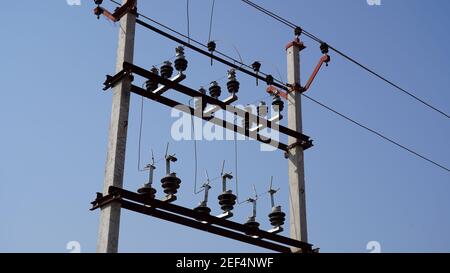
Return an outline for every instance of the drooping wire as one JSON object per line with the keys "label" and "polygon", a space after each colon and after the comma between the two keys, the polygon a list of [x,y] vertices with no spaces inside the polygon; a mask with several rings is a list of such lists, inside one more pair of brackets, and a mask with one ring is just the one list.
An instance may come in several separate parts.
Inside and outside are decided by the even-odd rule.
{"label": "drooping wire", "polygon": [[260,196],[258,195],[255,184],[251,185],[253,186],[254,195],[254,199],[252,198],[251,197],[244,200],[240,202],[239,202],[237,198],[237,201],[236,201],[238,205],[241,205],[245,203],[250,203],[258,200]]}
{"label": "drooping wire", "polygon": [[[438,167],[450,173],[450,169],[434,161],[395,141],[372,129],[366,126],[320,102],[304,94],[303,96],[317,104],[366,130],[397,146],[406,151]],[[443,115],[448,118],[450,118],[449,115],[421,99],[389,80],[374,71],[363,65],[357,61],[346,54],[335,48],[329,45],[329,48],[336,52],[338,54],[364,69],[377,77],[401,91],[437,112]],[[280,22],[294,29],[298,27],[298,26],[279,16],[263,8],[248,0],[242,0],[242,1],[275,19]],[[319,43],[323,43],[323,41],[312,34],[302,29],[302,32],[308,37]]]}
{"label": "drooping wire", "polygon": [[213,22],[214,10],[215,4],[215,0],[212,0],[211,12],[210,16],[209,31],[208,38],[208,42],[211,41],[212,28]]}
{"label": "drooping wire", "polygon": [[[141,98],[140,115],[139,131],[138,150],[138,158],[137,167],[139,172],[142,172],[146,170],[142,169],[141,168],[141,162],[140,164],[141,158],[141,141],[142,137],[143,119],[143,115],[144,101],[144,97]],[[145,84],[144,82],[143,86]]]}
{"label": "drooping wire", "polygon": [[[234,165],[235,171],[235,182],[237,202],[239,202],[239,193],[238,174],[238,147],[237,132],[234,132],[234,159],[235,167]],[[235,114],[234,124],[236,124],[237,120],[237,118]]]}
{"label": "drooping wire", "polygon": [[[139,129],[138,140],[138,151],[137,168],[139,172],[141,172],[148,171],[144,169],[146,168],[141,168],[141,153],[142,133],[143,129],[144,111],[144,97],[141,98],[140,113]],[[172,57],[167,60],[172,60],[177,56],[172,56]],[[152,66],[159,66],[165,62],[161,62],[161,63]],[[144,88],[145,82],[142,84],[142,88]],[[158,160],[158,162],[160,161],[162,160]],[[114,0],[110,0],[112,1]]]}
{"label": "drooping wire", "polygon": [[189,6],[190,0],[186,0],[186,7],[187,23],[187,29],[188,41],[189,45],[191,43],[190,36],[190,10]]}
{"label": "drooping wire", "polygon": [[[145,168],[141,168],[141,146],[142,138],[143,124],[144,114],[143,116],[144,102],[144,97],[142,97],[140,111],[139,133],[138,148],[138,160],[137,164],[138,172],[142,172],[147,171]],[[155,162],[153,150],[151,150],[152,158],[153,165],[165,159],[164,157],[159,159],[156,161]],[[145,84],[144,82],[143,86]]]}
{"label": "drooping wire", "polygon": [[[415,95],[404,88],[400,87],[399,85],[388,79],[372,69],[346,54],[334,47],[328,44],[329,48],[338,54],[371,74],[376,77],[420,103],[445,117],[450,119],[450,115],[441,110]],[[241,0],[245,3],[262,12],[276,20],[284,24],[289,27],[294,29],[300,27],[293,23],[270,11],[248,0]],[[306,30],[302,29],[302,33],[306,36],[319,43],[324,43],[324,41],[320,39]]]}
{"label": "drooping wire", "polygon": [[[304,94],[301,94],[305,97],[309,99],[313,102],[325,108],[351,122],[365,129],[405,150],[441,168],[446,171],[450,172],[450,169],[410,149],[398,143],[368,127],[360,123],[356,122],[351,118],[347,116],[316,100]],[[163,24],[140,13],[137,13],[142,17],[172,32],[185,38],[189,38],[187,36]],[[226,58],[233,61],[233,62],[240,63],[239,61],[229,56],[218,51],[215,52],[220,55]],[[303,30],[303,32],[305,35],[318,42],[323,42],[313,35]],[[207,46],[191,38],[191,41],[206,48]],[[283,85],[287,84],[276,79],[275,81]],[[245,64],[241,64],[247,68],[253,69],[249,65]],[[267,76],[267,74],[260,72],[261,75]],[[109,0],[119,5],[115,0]]]}
{"label": "drooping wire", "polygon": [[243,64],[242,66],[243,62],[244,64],[243,59],[239,51],[235,45],[234,44],[232,45],[238,56],[240,61],[240,66],[242,69]]}
{"label": "drooping wire", "polygon": [[[193,137],[194,149],[194,194],[197,194],[201,192],[203,190],[198,191],[197,189],[198,171],[198,158],[197,145],[197,141],[195,133],[194,116],[195,115],[190,115],[191,119],[191,132]],[[188,101],[189,108],[190,106],[191,108],[191,103],[193,100],[193,98]]]}
{"label": "drooping wire", "polygon": [[[141,13],[138,13],[139,16],[153,23],[182,37],[186,39],[190,39],[191,42],[203,47],[203,48],[207,48],[207,45],[204,44],[195,39],[184,34],[178,31],[159,22]],[[215,53],[231,61],[236,64],[238,64],[242,67],[253,70],[251,66],[244,63],[224,53],[217,50],[215,50]],[[286,83],[277,79],[274,80],[280,84],[285,85],[286,85]],[[261,71],[258,73],[263,76],[267,76],[268,74]],[[109,1],[113,1],[115,0],[111,0]]]}
{"label": "drooping wire", "polygon": [[[153,19],[141,13],[137,13],[139,16],[157,25],[178,35],[182,37],[191,41],[191,42],[203,47],[207,49],[207,45],[204,44],[195,39],[184,34],[172,28]],[[224,53],[217,50],[215,50],[215,53],[231,61],[236,64],[238,64],[242,67],[244,67],[248,69],[253,70],[253,68],[249,65],[242,62]],[[278,83],[284,85],[286,85],[286,83],[277,79],[273,79]],[[111,2],[117,4],[115,5],[121,6],[121,4],[114,0],[110,0]],[[258,73],[263,76],[268,76],[268,74],[261,71]]]}
{"label": "drooping wire", "polygon": [[236,64],[240,66],[242,68],[244,66],[244,62],[241,54],[236,45],[230,42],[223,39],[217,39],[216,42],[225,42],[229,45],[231,45],[236,53],[239,59],[239,61],[233,59],[234,64],[236,65]]}
{"label": "drooping wire", "polygon": [[440,164],[435,161],[428,158],[409,148],[399,143],[377,131],[366,126],[359,122],[329,107],[315,99],[312,98],[304,94],[303,95],[304,97],[308,99],[326,109],[358,126],[372,133],[396,146],[432,164],[450,173],[450,169]]}
{"label": "drooping wire", "polygon": [[339,50],[331,46],[329,48],[331,49],[337,53],[351,62],[355,64],[368,72],[378,78],[397,89],[405,94],[410,97],[422,104],[440,114],[450,119],[450,115],[441,110],[422,99],[412,93],[401,87],[397,84],[364,65],[356,60],[350,57]]}

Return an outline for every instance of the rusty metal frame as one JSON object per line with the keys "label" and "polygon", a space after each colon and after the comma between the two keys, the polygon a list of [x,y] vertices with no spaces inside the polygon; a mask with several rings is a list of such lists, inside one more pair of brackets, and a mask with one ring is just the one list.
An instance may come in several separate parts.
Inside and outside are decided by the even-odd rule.
{"label": "rusty metal frame", "polygon": [[[306,150],[313,146],[312,141],[310,137],[281,125],[272,126],[271,121],[258,116],[214,98],[169,79],[166,79],[156,74],[130,63],[125,62],[123,65],[123,70],[114,76],[107,76],[105,83],[105,88],[113,86],[112,81],[117,79],[118,75],[130,75],[135,74],[145,78],[150,79],[162,85],[193,98],[200,98],[206,103],[217,106],[224,110],[243,118],[249,119],[265,125],[270,128],[276,128],[281,133],[296,138],[298,143]],[[263,143],[273,146],[286,152],[288,151],[286,144],[273,140],[257,132],[253,132],[248,128],[243,127],[212,116],[202,116],[203,121],[204,120],[234,131],[234,132],[239,133]],[[132,84],[130,91],[131,92],[166,105],[172,107],[182,106],[177,109],[193,115],[196,111],[189,106],[158,94],[153,93]]]}
{"label": "rusty metal frame", "polygon": [[[286,237],[258,229],[252,229],[242,224],[231,221],[206,214],[199,213],[191,209],[156,199],[149,198],[145,195],[136,193],[115,187],[110,187],[106,196],[98,196],[96,200],[91,203],[93,205],[91,211],[100,208],[114,202],[119,202],[122,208],[175,223],[204,231],[243,242],[282,253],[291,253],[290,247],[300,248],[303,253],[312,253],[312,245]],[[251,233],[253,236],[246,235]]]}
{"label": "rusty metal frame", "polygon": [[[270,139],[256,132],[252,132],[247,128],[242,127],[224,120],[217,118],[213,116],[211,117],[202,115],[202,119],[206,121],[222,127],[244,135],[250,138],[258,141],[265,144],[270,145],[283,151],[287,152],[288,150],[287,145],[283,143]],[[155,101],[165,105],[169,107],[177,107],[177,109],[191,115],[195,115],[195,109],[189,106],[163,96],[155,94],[139,87],[134,85],[131,85],[130,92],[134,93],[141,96]]]}

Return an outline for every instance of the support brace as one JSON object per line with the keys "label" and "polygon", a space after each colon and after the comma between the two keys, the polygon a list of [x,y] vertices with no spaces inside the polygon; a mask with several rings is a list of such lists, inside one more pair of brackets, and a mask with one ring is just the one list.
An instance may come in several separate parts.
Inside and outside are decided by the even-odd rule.
{"label": "support brace", "polygon": [[[329,63],[331,59],[329,55],[328,54],[324,54],[320,59],[309,79],[307,83],[304,87],[298,85],[296,86],[289,86],[290,89],[289,92],[298,92],[303,93],[309,90],[314,80],[324,63],[327,64]],[[272,85],[267,88],[266,92],[273,95],[277,95],[285,99],[287,99],[287,95],[288,96],[286,92],[280,90],[274,86],[273,87]]]}

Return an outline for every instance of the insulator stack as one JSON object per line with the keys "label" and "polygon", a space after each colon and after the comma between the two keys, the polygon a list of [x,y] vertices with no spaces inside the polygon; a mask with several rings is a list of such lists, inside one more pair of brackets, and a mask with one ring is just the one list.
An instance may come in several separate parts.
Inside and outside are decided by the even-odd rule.
{"label": "insulator stack", "polygon": [[299,37],[299,35],[300,37],[303,31],[301,27],[296,27],[294,30],[294,32],[295,36]]}
{"label": "insulator stack", "polygon": [[[210,214],[211,210],[207,205],[208,199],[208,194],[211,187],[209,184],[209,179],[208,182],[203,185],[204,191],[204,200],[193,210],[199,213],[206,214]],[[200,218],[199,220],[201,220]]]}
{"label": "insulator stack", "polygon": [[[151,92],[155,91],[158,87],[158,82],[155,81],[151,79],[150,79],[145,82],[146,87],[146,90],[150,92]],[[158,69],[156,67],[152,67],[150,71],[152,73],[158,75],[159,73]]]}
{"label": "insulator stack", "polygon": [[240,84],[236,79],[236,73],[235,69],[230,69],[228,72],[228,77],[227,88],[229,92],[229,93],[234,94],[238,92],[239,90]]}
{"label": "insulator stack", "polygon": [[[250,216],[248,220],[244,225],[249,228],[253,230],[258,230],[260,225],[256,220],[254,216]],[[246,232],[246,234],[250,236],[254,235],[251,231],[250,232]]]}
{"label": "insulator stack", "polygon": [[216,49],[216,43],[213,41],[211,41],[207,43],[207,47],[209,52],[213,53]]}
{"label": "insulator stack", "polygon": [[176,157],[172,155],[168,155],[167,157],[166,155],[166,176],[161,179],[162,188],[164,189],[164,193],[166,193],[166,198],[171,201],[176,200],[176,196],[175,195],[180,187],[181,181],[176,175],[176,173],[170,171],[170,166],[171,162],[176,162],[177,158]]}
{"label": "insulator stack", "polygon": [[173,70],[172,63],[169,61],[165,61],[161,67],[160,70],[161,76],[166,79],[167,79],[171,78],[173,74]]}
{"label": "insulator stack", "polygon": [[151,199],[154,199],[155,197],[156,191],[157,193],[156,189],[155,189],[150,186],[144,185],[144,186],[138,189],[138,193],[139,193],[146,196]]}
{"label": "insulator stack", "polygon": [[271,213],[268,215],[269,219],[270,222],[273,227],[273,228],[270,232],[278,233],[283,231],[282,225],[283,227],[285,220],[285,218],[286,214],[281,210],[281,206],[275,206],[274,196],[277,192],[279,189],[276,190],[272,188],[272,181],[273,177],[271,177],[270,187],[268,193],[270,194],[270,198],[272,209]]}
{"label": "insulator stack", "polygon": [[222,192],[223,193],[218,196],[219,204],[224,212],[232,215],[231,212],[233,210],[234,206],[236,203],[237,196],[232,193],[232,190],[227,190],[227,180],[230,180],[234,177],[230,174],[226,173],[222,175]]}
{"label": "insulator stack", "polygon": [[[207,45],[208,50],[212,55],[216,49],[216,43],[213,41],[209,41]],[[213,63],[213,59],[211,55],[211,66]]]}
{"label": "insulator stack", "polygon": [[206,94],[206,89],[205,91],[204,87],[200,87],[198,91],[202,94]]}
{"label": "insulator stack", "polygon": [[[256,76],[259,76],[258,75],[260,71],[261,65],[261,63],[257,61],[256,61],[252,64],[253,71],[254,70],[256,74]],[[256,78],[256,84],[258,87],[258,77],[257,77]]]}
{"label": "insulator stack", "polygon": [[176,173],[172,173],[168,175],[167,175],[161,179],[162,186],[164,190],[164,194],[165,193],[168,195],[175,195],[180,186],[181,182],[181,181],[176,175]]}
{"label": "insulator stack", "polygon": [[273,85],[274,83],[274,79],[272,75],[267,75],[266,77],[266,81],[267,85]]}
{"label": "insulator stack", "polygon": [[252,65],[253,70],[258,73],[259,72],[261,67],[261,63],[257,61],[255,61]]}
{"label": "insulator stack", "polygon": [[210,208],[205,205],[201,204],[198,207],[194,208],[194,212],[195,211],[199,213],[206,214],[210,214],[211,210]]}
{"label": "insulator stack", "polygon": [[103,2],[103,0],[94,0],[94,2],[97,6],[97,7],[94,11],[94,13],[97,17],[97,19],[100,19],[100,17],[103,13],[103,8],[102,10],[100,6]]}
{"label": "insulator stack", "polygon": [[327,43],[321,43],[320,48],[320,49],[323,54],[327,54],[329,51],[329,47]]}
{"label": "insulator stack", "polygon": [[273,110],[277,112],[282,112],[284,108],[284,103],[280,97],[281,96],[275,95],[277,96],[274,96],[272,103]]}
{"label": "insulator stack", "polygon": [[329,48],[329,45],[326,43],[321,43],[320,48],[321,52],[325,55],[327,56],[326,62],[325,60],[326,66],[327,66],[331,59],[329,55],[328,57]]}
{"label": "insulator stack", "polygon": [[233,194],[231,190],[229,190],[222,193],[222,194],[218,196],[219,202],[219,204],[224,212],[230,212],[232,209],[233,211],[234,206],[236,203],[236,199],[237,199],[236,195]]}
{"label": "insulator stack", "polygon": [[209,92],[210,96],[216,99],[218,99],[220,97],[221,93],[221,88],[216,81],[212,81],[209,88]]}
{"label": "insulator stack", "polygon": [[184,52],[184,48],[180,46],[176,48],[176,58],[174,62],[175,68],[175,69],[181,73],[185,71],[186,70],[188,65],[188,61],[185,58]]}
{"label": "insulator stack", "polygon": [[272,208],[272,212],[267,216],[269,216],[269,220],[271,224],[274,228],[278,227],[282,227],[280,226],[284,225],[285,219],[285,213],[281,211],[281,206],[277,206]]}

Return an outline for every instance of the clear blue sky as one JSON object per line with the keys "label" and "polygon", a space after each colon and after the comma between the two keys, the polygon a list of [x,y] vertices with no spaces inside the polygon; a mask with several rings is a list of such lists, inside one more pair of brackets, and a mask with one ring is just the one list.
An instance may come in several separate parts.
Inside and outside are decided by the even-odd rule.
{"label": "clear blue sky", "polygon": [[[3,38],[0,44],[2,95],[0,102],[1,141],[0,148],[0,252],[66,252],[66,242],[80,241],[83,253],[95,251],[99,212],[89,212],[89,203],[102,188],[112,94],[100,91],[105,74],[114,72],[118,27],[104,19],[97,21],[92,12],[93,2],[85,0],[77,7],[68,6],[65,0],[27,1],[4,2],[0,22]],[[314,139],[316,146],[306,152],[306,171],[308,218],[310,241],[324,252],[366,252],[367,241],[380,241],[383,252],[450,252],[450,174],[413,156],[309,102],[304,100],[304,132]],[[382,7],[368,6],[365,0],[349,1],[266,1],[257,2],[297,23],[445,111],[450,113],[450,59],[448,54],[450,1],[382,0]],[[450,167],[450,124],[448,120],[405,96],[335,54],[331,54],[332,64],[320,73],[309,95],[445,165]],[[277,76],[276,66],[284,77],[286,73],[284,45],[292,39],[292,31],[238,1],[219,1],[216,5],[212,35],[221,50],[236,57],[233,46],[238,48],[245,62],[262,61],[262,70]],[[194,230],[124,211],[121,225],[120,252],[251,252],[263,250]],[[174,120],[168,109],[153,102],[146,102],[143,138],[143,159],[148,160],[148,151],[153,148],[158,158],[162,156],[167,140],[180,159],[173,167],[183,181],[178,203],[190,207],[196,206],[202,195],[193,196],[193,142],[171,142],[170,127]],[[249,197],[253,183],[260,192],[265,191],[271,174],[281,189],[277,199],[287,211],[287,163],[280,152],[260,153],[258,144],[239,142],[239,177],[241,198]],[[136,64],[149,67],[173,56],[175,44],[139,27],[136,42]],[[125,183],[127,189],[136,190],[146,179],[146,174],[137,171],[137,145],[140,99],[133,95],[131,105]],[[181,31],[186,32],[185,1],[141,1],[139,11]],[[212,177],[220,173],[220,160],[227,159],[227,169],[233,170],[233,141],[199,142],[200,172],[207,168]],[[222,76],[228,68],[217,63],[211,68],[208,60],[189,50],[186,55],[190,63],[186,84],[195,87]],[[211,0],[192,0],[191,5],[191,35],[200,41],[207,42]],[[251,102],[265,96],[264,85],[256,87],[253,79],[238,74],[241,83],[240,104]],[[321,54],[316,43],[305,39],[308,48],[303,52],[302,75],[306,79]],[[259,220],[266,229],[269,201],[265,195],[258,205]],[[244,221],[250,212],[250,205],[243,205],[236,210],[236,221]],[[219,185],[217,180],[211,195],[211,205],[217,213],[218,207],[215,201]],[[159,163],[156,175],[158,181],[163,175],[163,165]]]}

